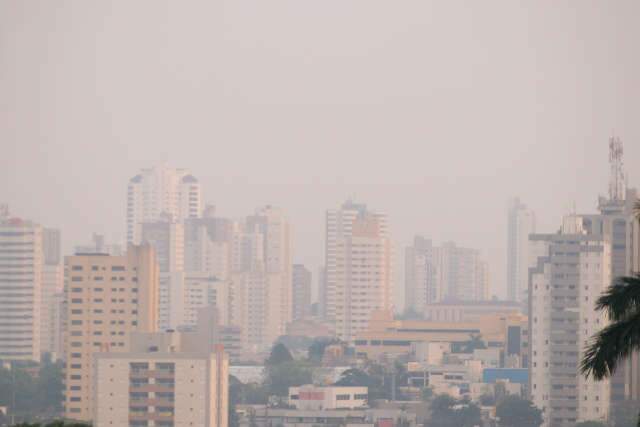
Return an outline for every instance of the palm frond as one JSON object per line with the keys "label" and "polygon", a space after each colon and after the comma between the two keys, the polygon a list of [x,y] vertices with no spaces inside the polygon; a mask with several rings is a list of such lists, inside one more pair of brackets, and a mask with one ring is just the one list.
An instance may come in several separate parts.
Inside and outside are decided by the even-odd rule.
{"label": "palm frond", "polygon": [[640,312],[640,275],[637,274],[632,276],[623,276],[615,279],[613,285],[608,288],[598,299],[595,306],[596,310],[604,310],[612,321],[616,321],[621,320]]}
{"label": "palm frond", "polygon": [[640,349],[640,312],[623,320],[616,321],[599,332],[594,336],[582,359],[580,369],[586,377],[593,376],[594,379],[599,380],[613,375],[620,361],[630,355],[632,351]]}

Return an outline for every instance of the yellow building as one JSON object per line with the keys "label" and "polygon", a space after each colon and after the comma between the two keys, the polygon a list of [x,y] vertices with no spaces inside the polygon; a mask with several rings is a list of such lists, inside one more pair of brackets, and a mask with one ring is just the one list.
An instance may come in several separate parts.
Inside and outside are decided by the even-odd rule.
{"label": "yellow building", "polygon": [[155,332],[158,322],[158,289],[159,273],[154,250],[148,245],[136,246],[130,245],[125,256],[112,256],[105,254],[79,254],[65,258],[65,296],[66,304],[65,359],[66,363],[65,380],[65,417],[76,420],[89,421],[93,418],[92,400],[93,394],[94,354],[100,352],[129,352],[129,337],[132,332]]}
{"label": "yellow building", "polygon": [[384,355],[393,355],[408,354],[412,352],[415,344],[432,342],[461,343],[467,342],[478,335],[488,347],[501,348],[505,350],[505,356],[514,356],[520,359],[526,356],[527,319],[524,315],[516,313],[487,315],[477,318],[474,322],[439,322],[419,320],[396,320],[390,311],[378,311],[373,314],[368,329],[357,334],[354,340],[357,356],[376,359]]}

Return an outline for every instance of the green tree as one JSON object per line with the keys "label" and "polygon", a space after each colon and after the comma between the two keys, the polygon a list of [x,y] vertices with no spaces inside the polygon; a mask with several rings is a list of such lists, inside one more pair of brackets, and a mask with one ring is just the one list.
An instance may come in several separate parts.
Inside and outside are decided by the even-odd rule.
{"label": "green tree", "polygon": [[267,367],[265,385],[269,395],[288,396],[289,387],[299,386],[312,383],[312,367],[308,362],[300,361],[289,361]]}
{"label": "green tree", "polygon": [[316,338],[311,344],[308,349],[308,359],[315,363],[320,363],[324,355],[325,349],[330,345],[340,343],[340,340],[333,338],[323,337],[321,338]]}
{"label": "green tree", "polygon": [[273,346],[269,357],[264,364],[267,366],[274,366],[293,361],[293,358],[285,345],[281,343],[278,343]]}
{"label": "green tree", "polygon": [[433,396],[433,390],[431,387],[427,386],[427,387],[422,388],[421,393],[421,400],[424,402],[429,401]]}
{"label": "green tree", "polygon": [[49,360],[45,360],[40,368],[38,377],[36,382],[37,392],[36,398],[41,409],[48,412],[58,413],[62,408],[64,384],[63,383],[63,369],[62,362],[53,363]]}
{"label": "green tree", "polygon": [[430,427],[474,427],[482,424],[482,420],[480,408],[475,404],[465,400],[457,400],[448,395],[438,395],[432,400],[430,405],[431,413],[431,418],[429,424]]}
{"label": "green tree", "polygon": [[576,424],[575,427],[606,427],[608,426],[604,423],[599,421],[584,421]]}
{"label": "green tree", "polygon": [[514,395],[510,395],[503,398],[496,408],[496,416],[499,420],[498,425],[501,427],[539,427],[543,422],[542,411],[533,405],[531,401]]}
{"label": "green tree", "polygon": [[472,334],[470,340],[463,344],[463,353],[473,353],[474,350],[479,349],[486,349],[487,347],[484,341],[481,336],[482,335],[476,334]]}

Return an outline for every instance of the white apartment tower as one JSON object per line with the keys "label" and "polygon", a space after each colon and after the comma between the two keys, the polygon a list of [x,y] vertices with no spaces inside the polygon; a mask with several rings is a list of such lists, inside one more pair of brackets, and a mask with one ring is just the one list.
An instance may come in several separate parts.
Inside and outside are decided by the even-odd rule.
{"label": "white apartment tower", "polygon": [[387,226],[387,219],[385,215],[368,211],[365,205],[347,201],[337,210],[329,210],[326,214],[326,233],[325,264],[326,270],[324,296],[326,302],[325,315],[339,338],[346,341],[350,340],[359,332],[367,328],[372,313],[377,310],[392,310],[393,273],[392,268],[392,249]]}
{"label": "white apartment tower", "polygon": [[544,412],[544,427],[569,427],[580,421],[595,420],[606,421],[610,410],[611,389],[609,380],[597,381],[587,379],[579,373],[579,367],[588,341],[593,334],[607,325],[606,314],[595,310],[595,304],[602,291],[608,287],[612,279],[611,260],[612,244],[600,234],[589,233],[589,218],[573,215],[566,218],[559,233],[551,234],[534,234],[530,236],[531,252],[538,257],[530,270],[529,293],[529,313],[530,349],[529,360],[531,397],[534,404]]}
{"label": "white apartment tower", "polygon": [[201,187],[196,178],[185,169],[170,168],[164,164],[152,168],[141,170],[139,174],[130,179],[128,186],[127,203],[127,242],[137,244],[141,242],[141,224],[148,222],[155,222],[167,216],[173,221],[180,223],[189,218],[198,218],[202,212],[202,204]]}
{"label": "white apartment tower", "polygon": [[529,235],[535,232],[535,213],[525,205],[521,203],[518,198],[514,198],[509,201],[508,207],[507,242],[507,298],[511,301],[523,301],[527,294],[528,284],[528,278],[529,256],[528,252],[529,244]]}
{"label": "white apartment tower", "polygon": [[9,218],[7,213],[0,222],[0,358],[4,361],[40,361],[42,340],[41,333],[42,322],[41,315],[42,310],[43,230],[41,226],[32,222],[16,218]]}

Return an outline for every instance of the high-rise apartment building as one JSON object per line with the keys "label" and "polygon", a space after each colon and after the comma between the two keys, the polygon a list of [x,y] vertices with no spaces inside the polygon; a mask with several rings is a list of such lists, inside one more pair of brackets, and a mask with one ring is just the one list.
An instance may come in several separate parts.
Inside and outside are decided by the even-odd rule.
{"label": "high-rise apartment building", "polygon": [[167,273],[171,272],[184,271],[184,227],[183,223],[175,222],[168,219],[164,221],[148,222],[142,224],[142,234],[141,239],[142,243],[147,243],[153,247],[155,251],[160,273]]}
{"label": "high-rise apartment building", "polygon": [[599,233],[591,233],[589,218],[573,215],[566,218],[559,233],[530,235],[531,251],[538,256],[530,271],[529,300],[530,366],[530,392],[533,403],[544,412],[545,427],[556,427],[573,426],[577,421],[596,420],[606,421],[610,410],[611,380],[595,381],[580,374],[579,367],[588,341],[592,335],[607,325],[606,314],[595,310],[595,304],[602,291],[608,287],[612,279],[611,242]]}
{"label": "high-rise apartment building", "polygon": [[294,321],[303,319],[309,317],[311,314],[311,297],[312,275],[311,271],[301,264],[293,264],[293,276],[292,317]]}
{"label": "high-rise apartment building", "polygon": [[423,313],[427,305],[442,301],[441,288],[436,280],[436,252],[437,248],[433,248],[432,241],[421,236],[415,236],[413,246],[405,248],[405,309],[414,311],[416,313]]}
{"label": "high-rise apartment building", "polygon": [[41,226],[32,222],[16,218],[9,218],[8,211],[0,223],[0,359],[7,361],[16,361],[25,360],[39,361],[41,356],[42,298],[43,263],[43,230]]}
{"label": "high-rise apartment building", "polygon": [[244,222],[235,224],[231,243],[231,260],[232,278],[231,282],[232,308],[230,323],[239,326],[242,330],[247,344],[254,350],[269,348],[278,336],[285,334],[286,328],[292,317],[292,281],[291,240],[288,221],[281,210],[268,206],[257,210],[255,214],[246,218]]}
{"label": "high-rise apartment building", "polygon": [[443,301],[481,301],[489,298],[489,273],[487,263],[482,259],[479,250],[461,247],[452,242],[445,242],[434,251],[436,278],[439,289],[437,293]]}
{"label": "high-rise apartment building", "polygon": [[535,213],[525,205],[521,203],[518,198],[514,198],[509,201],[508,208],[507,227],[507,300],[521,302],[527,296],[529,257],[528,251],[529,245],[529,235],[535,232]]}
{"label": "high-rise apartment building", "polygon": [[190,346],[179,333],[152,334],[135,334],[130,351],[123,353],[101,353],[96,356],[95,385],[95,415],[94,426],[99,427],[124,426],[140,427],[145,426],[181,426],[228,427],[228,357],[219,345],[210,351]]}
{"label": "high-rise apartment building", "polygon": [[392,268],[392,248],[387,227],[387,219],[385,215],[369,211],[364,205],[347,201],[337,210],[329,210],[326,215],[325,280],[324,297],[326,301],[325,315],[339,338],[348,341],[358,332],[367,329],[372,312],[378,310],[390,310],[392,306],[393,273]]}
{"label": "high-rise apartment building", "polygon": [[144,169],[129,181],[127,199],[127,242],[139,244],[142,236],[141,224],[148,222],[156,222],[168,216],[172,221],[181,223],[188,218],[198,218],[202,212],[201,188],[199,182],[185,169],[168,168],[165,164],[148,169]]}
{"label": "high-rise apartment building", "polygon": [[108,243],[104,235],[96,233],[92,234],[91,242],[84,244],[74,246],[74,253],[91,254],[106,254],[114,256],[122,256],[125,252],[121,244],[115,243]]}
{"label": "high-rise apartment building", "polygon": [[62,262],[60,230],[44,228],[42,236],[43,244],[43,253],[40,318],[41,322],[40,330],[41,334],[41,353],[49,353],[54,360],[62,357],[62,333],[61,312],[63,305],[64,271]]}
{"label": "high-rise apartment building", "polygon": [[130,336],[133,331],[156,332],[158,321],[158,266],[153,248],[148,245],[136,246],[130,245],[125,256],[112,256],[105,254],[79,254],[65,258],[65,297],[67,306],[65,336],[65,418],[88,421],[93,417],[94,354],[98,352],[129,352]]}
{"label": "high-rise apartment building", "polygon": [[410,309],[419,314],[424,314],[425,307],[431,304],[447,301],[484,301],[489,299],[489,289],[488,264],[482,259],[478,250],[460,247],[452,242],[446,242],[440,246],[434,246],[430,240],[417,235],[414,239],[414,245],[405,249],[405,308]]}
{"label": "high-rise apartment building", "polygon": [[221,280],[225,280],[229,278],[231,271],[231,249],[234,230],[240,226],[231,219],[215,217],[215,209],[211,206],[207,206],[202,218],[190,218],[185,221],[185,271],[194,272],[207,272]]}
{"label": "high-rise apartment building", "polygon": [[[640,400],[640,358],[637,352],[622,361],[612,378],[591,386],[579,374],[576,365],[580,359],[588,338],[607,324],[604,313],[594,311],[595,300],[616,278],[633,273],[638,265],[638,223],[634,213],[634,206],[639,199],[636,189],[627,189],[622,160],[622,142],[615,137],[609,140],[609,159],[611,171],[608,197],[599,197],[599,214],[571,215],[564,224],[560,234],[545,236],[531,235],[529,294],[534,297],[544,289],[535,289],[536,281],[542,280],[541,262],[550,276],[544,279],[558,282],[549,284],[549,300],[555,303],[552,307],[539,298],[529,302],[529,309],[538,312],[543,309],[546,316],[552,316],[550,329],[536,324],[534,311],[530,311],[532,337],[539,337],[538,342],[532,346],[533,356],[540,355],[540,345],[561,344],[555,335],[564,334],[571,347],[561,347],[542,349],[542,356],[563,357],[567,360],[551,360],[555,367],[564,367],[563,375],[553,376],[556,371],[544,372],[539,365],[531,365],[532,380],[542,385],[542,391],[532,395],[540,402],[544,400],[550,409],[547,418],[548,425],[571,425],[572,420],[606,419],[607,413],[612,413],[626,400]],[[556,240],[566,239],[571,239],[554,252],[550,252]],[[574,383],[557,383],[557,378],[574,378]],[[580,405],[565,402],[574,398],[577,394]],[[548,384],[541,383],[547,374],[551,375]],[[537,368],[540,378],[533,378]],[[539,240],[552,242],[544,246]],[[563,235],[574,233],[578,238]],[[601,252],[601,258],[596,259],[596,254]],[[565,327],[560,324],[564,319]]]}

